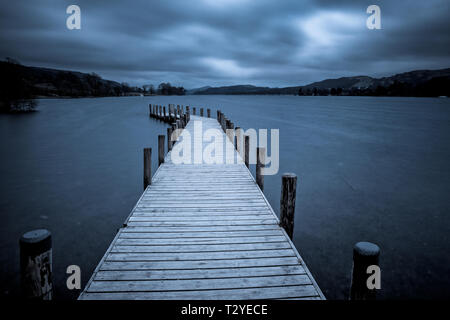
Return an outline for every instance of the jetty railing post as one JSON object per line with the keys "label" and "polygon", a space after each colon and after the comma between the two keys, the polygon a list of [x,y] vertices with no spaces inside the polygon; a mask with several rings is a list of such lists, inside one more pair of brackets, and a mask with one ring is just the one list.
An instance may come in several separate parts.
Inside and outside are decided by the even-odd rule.
{"label": "jetty railing post", "polygon": [[285,173],[282,177],[281,195],[280,202],[280,226],[283,227],[287,234],[292,241],[293,237],[294,224],[295,208],[296,196],[297,176],[292,173]]}
{"label": "jetty railing post", "polygon": [[257,155],[256,174],[256,181],[261,190],[262,192],[264,188],[264,180],[263,171],[265,160],[265,148],[263,147],[257,147]]}
{"label": "jetty railing post", "polygon": [[164,164],[164,148],[165,136],[163,135],[159,135],[158,138],[158,165],[161,165],[163,162]]}
{"label": "jetty railing post", "polygon": [[208,107],[207,112],[207,117],[210,118],[211,116],[211,111]]}
{"label": "jetty railing post", "polygon": [[222,128],[225,133],[226,131],[227,125],[227,121],[228,121],[226,117],[224,115],[223,119]]}
{"label": "jetty railing post", "polygon": [[235,146],[238,153],[242,156],[241,154],[242,146],[242,129],[240,127],[236,127],[235,130],[235,134],[236,146]]}
{"label": "jetty railing post", "polygon": [[168,127],[167,130],[167,142],[168,152],[172,150],[172,143],[171,139],[173,130],[172,127]]}
{"label": "jetty railing post", "polygon": [[21,288],[25,298],[41,300],[52,300],[53,296],[52,267],[52,240],[51,233],[45,229],[38,229],[24,233],[19,241],[20,253]]}
{"label": "jetty railing post", "polygon": [[367,283],[369,275],[367,272],[368,267],[372,265],[379,266],[379,262],[380,248],[375,244],[368,242],[357,242],[353,249],[353,259],[352,280],[351,285],[350,300],[375,300],[376,296],[376,289],[369,289]]}
{"label": "jetty railing post", "polygon": [[230,140],[235,148],[236,144],[235,146],[235,140],[234,123],[232,122],[230,122],[229,130],[228,131],[230,139]]}
{"label": "jetty railing post", "polygon": [[151,159],[152,149],[150,148],[144,148],[144,181],[143,179],[144,185],[144,191],[147,187],[147,186],[151,184]]}
{"label": "jetty railing post", "polygon": [[177,130],[177,126],[176,122],[174,122],[171,124],[172,128],[172,138],[173,136],[172,143],[172,147],[177,138],[176,135],[177,133],[176,128]]}
{"label": "jetty railing post", "polygon": [[244,135],[244,162],[247,168],[249,168],[249,152],[250,140],[250,136],[248,135]]}

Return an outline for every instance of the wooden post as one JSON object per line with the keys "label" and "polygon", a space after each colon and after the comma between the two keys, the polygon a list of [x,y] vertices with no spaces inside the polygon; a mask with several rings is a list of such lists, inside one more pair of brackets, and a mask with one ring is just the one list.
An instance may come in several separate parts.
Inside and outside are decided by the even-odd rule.
{"label": "wooden post", "polygon": [[232,122],[230,122],[229,132],[230,140],[233,144],[234,148],[235,146],[235,140],[234,123]]}
{"label": "wooden post", "polygon": [[163,119],[165,122],[167,118],[166,117],[166,108],[164,105],[163,110]]}
{"label": "wooden post", "polygon": [[22,292],[25,298],[40,300],[52,300],[53,293],[52,276],[52,242],[51,233],[45,229],[38,229],[24,233],[19,241],[20,251],[20,260],[21,282]]}
{"label": "wooden post", "polygon": [[265,159],[265,148],[261,147],[257,147],[257,155],[256,174],[256,181],[261,190],[262,192],[264,188],[264,177],[262,173],[264,167]]}
{"label": "wooden post", "polygon": [[164,148],[165,136],[163,135],[159,135],[158,138],[158,165],[161,165],[163,162],[164,164]]}
{"label": "wooden post", "polygon": [[193,115],[196,115],[196,107],[193,107]]}
{"label": "wooden post", "polygon": [[247,168],[249,168],[249,154],[250,136],[248,135],[244,135],[244,162]]}
{"label": "wooden post", "polygon": [[172,150],[172,143],[171,139],[173,130],[172,127],[168,127],[167,130],[167,142],[168,152]]}
{"label": "wooden post", "polygon": [[296,194],[297,176],[292,173],[285,173],[282,177],[281,195],[280,202],[280,226],[284,228],[287,234],[291,240],[293,239],[294,221],[295,210]]}
{"label": "wooden post", "polygon": [[152,106],[153,105],[149,104],[149,117],[152,117]]}
{"label": "wooden post", "polygon": [[211,116],[211,111],[208,107],[207,112],[207,117],[210,118]]}
{"label": "wooden post", "polygon": [[202,108],[200,108],[200,116],[203,117],[204,113],[204,109]]}
{"label": "wooden post", "polygon": [[370,274],[367,273],[367,268],[372,265],[379,266],[379,262],[380,248],[375,244],[368,242],[357,242],[353,249],[353,262],[352,279],[350,297],[351,300],[375,300],[376,296],[376,289],[369,289],[367,285],[367,281]]}
{"label": "wooden post", "polygon": [[174,138],[172,142],[172,147],[174,143],[177,139],[177,130],[176,132],[177,127],[177,123],[175,122],[174,122],[170,125],[172,126],[172,130],[173,138]]}
{"label": "wooden post", "polygon": [[181,113],[180,107],[181,106],[177,105],[177,115],[179,115],[181,119]]}
{"label": "wooden post", "polygon": [[217,120],[220,124],[220,110],[218,110],[216,111],[217,115]]}
{"label": "wooden post", "polygon": [[147,186],[151,184],[151,159],[152,149],[150,148],[144,148],[144,191],[147,187]]}
{"label": "wooden post", "polygon": [[235,146],[238,153],[242,156],[241,154],[242,148],[242,139],[241,134],[242,130],[241,127],[236,127],[235,132],[236,142],[236,146]]}

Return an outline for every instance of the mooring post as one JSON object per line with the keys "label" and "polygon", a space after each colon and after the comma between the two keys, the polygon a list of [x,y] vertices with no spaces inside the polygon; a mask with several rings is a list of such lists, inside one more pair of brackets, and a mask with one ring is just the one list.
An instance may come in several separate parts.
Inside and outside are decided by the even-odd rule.
{"label": "mooring post", "polygon": [[179,105],[177,105],[177,112],[178,116],[180,116],[181,119],[181,110]]}
{"label": "mooring post", "polygon": [[229,130],[228,131],[230,140],[234,147],[235,147],[235,140],[234,123],[232,122],[230,122]]}
{"label": "mooring post", "polygon": [[166,108],[164,105],[163,110],[163,120],[166,121],[167,121],[166,114]]}
{"label": "mooring post", "polygon": [[149,103],[149,117],[152,117],[152,108],[151,110],[152,106],[151,103],[150,105]]}
{"label": "mooring post", "polygon": [[367,281],[371,273],[367,270],[369,266],[374,266],[379,267],[379,262],[380,248],[375,244],[368,242],[357,242],[353,249],[353,265],[350,298],[352,300],[375,300],[376,296],[376,288],[369,289]]}
{"label": "mooring post", "polygon": [[163,135],[159,135],[158,138],[158,165],[161,165],[163,162],[164,164],[164,148],[165,136]]}
{"label": "mooring post", "polygon": [[200,116],[203,117],[204,113],[204,109],[202,108],[200,108]]}
{"label": "mooring post", "polygon": [[241,133],[242,129],[240,127],[236,127],[235,130],[235,147],[238,153],[242,156],[240,153],[241,153],[241,138]]}
{"label": "mooring post", "polygon": [[171,139],[172,133],[173,132],[172,127],[168,127],[167,130],[167,146],[168,152],[171,151],[172,147],[172,143]]}
{"label": "mooring post", "polygon": [[256,174],[256,181],[262,192],[264,188],[264,180],[263,171],[265,160],[265,152],[266,152],[264,147],[257,147],[257,155]]}
{"label": "mooring post", "polygon": [[144,185],[144,191],[147,187],[147,186],[151,184],[151,159],[152,149],[150,148],[144,148],[144,181],[143,179]]}
{"label": "mooring post", "polygon": [[210,118],[211,116],[211,111],[208,107],[207,112],[207,117]]}
{"label": "mooring post", "polygon": [[222,127],[224,132],[226,132],[227,126],[227,121],[228,121],[225,115],[223,118],[223,125]]}
{"label": "mooring post", "polygon": [[176,141],[177,137],[176,138],[177,133],[176,128],[177,130],[177,126],[176,122],[174,122],[171,124],[172,130],[172,137],[173,135],[172,145],[172,147],[175,141]]}
{"label": "mooring post", "polygon": [[249,152],[250,140],[250,136],[248,135],[244,135],[244,162],[247,168],[249,168]]}
{"label": "mooring post", "polygon": [[283,227],[287,234],[292,241],[293,238],[294,222],[295,210],[296,194],[297,176],[292,173],[285,173],[282,177],[281,195],[280,202],[280,226]]}
{"label": "mooring post", "polygon": [[218,110],[216,111],[217,115],[217,120],[220,124],[220,110]]}
{"label": "mooring post", "polygon": [[193,115],[196,115],[196,107],[193,107]]}
{"label": "mooring post", "polygon": [[19,241],[20,253],[20,261],[21,281],[22,293],[25,298],[39,300],[52,300],[53,294],[52,271],[52,242],[51,233],[45,229],[38,229],[24,233]]}

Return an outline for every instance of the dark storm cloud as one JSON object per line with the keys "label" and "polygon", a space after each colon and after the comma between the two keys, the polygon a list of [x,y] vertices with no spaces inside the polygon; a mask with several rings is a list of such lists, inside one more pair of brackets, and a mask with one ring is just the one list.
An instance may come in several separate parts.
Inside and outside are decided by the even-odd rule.
{"label": "dark storm cloud", "polygon": [[[0,55],[16,58],[27,64],[100,73],[104,77],[139,85],[167,81],[188,87],[245,83],[261,85],[282,86],[302,84],[328,77],[363,74],[381,76],[413,69],[449,67],[450,27],[448,21],[449,1],[299,1],[233,0],[148,1],[1,1],[0,24]],[[66,9],[71,3],[81,6],[82,30],[71,31],[65,28]],[[365,26],[367,15],[365,11],[369,4],[379,4],[382,15],[382,30],[368,30]]]}

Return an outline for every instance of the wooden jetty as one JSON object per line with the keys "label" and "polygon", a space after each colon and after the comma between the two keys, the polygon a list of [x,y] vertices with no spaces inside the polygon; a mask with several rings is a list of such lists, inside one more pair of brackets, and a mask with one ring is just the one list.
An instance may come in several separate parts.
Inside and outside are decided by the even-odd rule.
{"label": "wooden jetty", "polygon": [[[223,299],[324,299],[323,294],[302,259],[246,165],[238,151],[234,150],[230,156],[238,160],[232,164],[174,164],[171,159],[171,151],[167,153],[143,194],[110,245],[79,298],[83,300],[136,299],[185,299],[200,300]],[[180,108],[169,107],[166,115],[163,108],[150,106],[150,114],[167,122],[182,121],[177,128],[184,127],[181,136],[189,133],[193,138],[194,120],[201,121],[203,131],[210,129],[224,129],[225,117],[218,111],[218,120],[212,118],[190,115],[188,106],[185,114]],[[196,141],[192,148],[203,148],[203,141]],[[203,115],[203,109],[198,113]]]}

